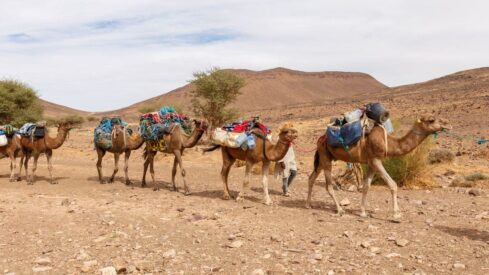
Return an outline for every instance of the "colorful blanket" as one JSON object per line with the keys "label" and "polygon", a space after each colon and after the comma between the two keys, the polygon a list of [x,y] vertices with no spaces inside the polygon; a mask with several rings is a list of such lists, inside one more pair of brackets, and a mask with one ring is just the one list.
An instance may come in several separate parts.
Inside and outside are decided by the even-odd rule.
{"label": "colorful blanket", "polygon": [[232,123],[226,125],[222,127],[222,129],[231,132],[241,133],[250,131],[254,128],[258,128],[262,130],[265,134],[269,134],[270,130],[263,124],[259,122],[259,118],[254,118],[250,120],[240,121],[236,121]]}
{"label": "colorful blanket", "polygon": [[130,135],[132,134],[132,130],[127,127],[129,124],[118,117],[104,117],[99,124],[94,130],[94,144],[97,146],[102,148],[106,150],[112,148],[112,135],[113,125],[118,124]]}
{"label": "colorful blanket", "polygon": [[174,108],[168,106],[164,106],[157,112],[143,114],[140,119],[140,133],[144,140],[149,141],[156,141],[163,138],[163,136],[169,134],[171,129],[172,124],[179,124],[182,128],[186,134],[190,134],[192,130],[192,124],[189,118],[184,114],[178,114]]}

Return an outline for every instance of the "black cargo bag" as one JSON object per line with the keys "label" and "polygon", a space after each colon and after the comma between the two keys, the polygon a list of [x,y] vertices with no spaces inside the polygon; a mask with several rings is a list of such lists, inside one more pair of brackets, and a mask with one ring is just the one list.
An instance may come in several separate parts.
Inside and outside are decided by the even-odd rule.
{"label": "black cargo bag", "polygon": [[34,131],[34,137],[37,138],[43,138],[45,135],[45,127],[41,127],[37,126]]}
{"label": "black cargo bag", "polygon": [[389,112],[385,109],[383,105],[379,103],[370,103],[366,105],[366,113],[367,117],[371,119],[380,124],[383,124],[388,118],[389,120]]}

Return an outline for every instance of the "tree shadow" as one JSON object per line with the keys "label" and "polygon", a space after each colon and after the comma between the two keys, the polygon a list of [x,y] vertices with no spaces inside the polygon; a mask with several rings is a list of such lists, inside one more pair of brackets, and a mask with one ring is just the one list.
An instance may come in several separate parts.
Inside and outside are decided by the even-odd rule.
{"label": "tree shadow", "polygon": [[439,230],[449,234],[453,236],[460,237],[466,237],[472,240],[487,242],[489,242],[489,232],[471,228],[461,228],[445,226],[440,225],[436,225],[435,228]]}

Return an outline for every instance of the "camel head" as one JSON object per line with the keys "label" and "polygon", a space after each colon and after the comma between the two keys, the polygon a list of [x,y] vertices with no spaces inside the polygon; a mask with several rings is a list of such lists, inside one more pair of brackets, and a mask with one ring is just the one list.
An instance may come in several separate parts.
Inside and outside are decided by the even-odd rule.
{"label": "camel head", "polygon": [[196,129],[199,129],[203,131],[207,131],[208,127],[209,126],[207,121],[204,119],[201,120],[193,119],[194,124]]}
{"label": "camel head", "polygon": [[445,130],[448,130],[452,128],[449,124],[448,120],[440,118],[437,118],[432,115],[426,115],[421,117],[417,120],[416,125],[417,129],[422,132],[427,134],[431,134]]}
{"label": "camel head", "polygon": [[279,135],[279,140],[283,142],[290,143],[292,143],[297,137],[298,139],[298,131],[295,129],[294,128],[292,124],[285,124],[280,128]]}
{"label": "camel head", "polygon": [[68,132],[69,131],[75,127],[75,125],[69,122],[60,122],[58,125],[58,131],[63,130]]}

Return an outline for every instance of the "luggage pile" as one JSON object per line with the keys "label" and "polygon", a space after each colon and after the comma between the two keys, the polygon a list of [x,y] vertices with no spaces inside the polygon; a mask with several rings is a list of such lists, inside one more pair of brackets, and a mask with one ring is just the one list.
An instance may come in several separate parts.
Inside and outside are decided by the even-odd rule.
{"label": "luggage pile", "polygon": [[251,132],[254,128],[258,128],[266,134],[268,139],[271,140],[270,130],[263,124],[260,121],[259,117],[255,117],[250,120],[243,121],[239,120],[229,124],[227,124],[221,128],[217,128],[214,132],[212,136],[213,143],[223,146],[233,148],[240,148],[243,150],[254,149],[256,145],[255,140],[256,137]]}
{"label": "luggage pile", "polygon": [[17,132],[15,131],[19,130],[10,125],[2,125],[4,126],[0,126],[0,147],[5,146],[8,144],[8,137],[11,137]]}
{"label": "luggage pile", "polygon": [[112,133],[114,125],[119,125],[130,135],[132,134],[132,130],[127,127],[129,124],[118,117],[104,117],[94,131],[94,143],[96,146],[106,150],[112,149]]}
{"label": "luggage pile", "polygon": [[45,136],[46,128],[45,130],[46,125],[46,121],[39,121],[41,122],[33,123],[27,123],[25,124],[19,129],[18,134],[25,137],[30,137],[34,139],[39,139],[44,137]]}
{"label": "luggage pile", "polygon": [[342,147],[348,150],[348,146],[355,144],[361,139],[364,134],[368,134],[375,125],[382,125],[386,130],[388,134],[392,133],[394,129],[393,128],[392,123],[389,117],[389,112],[379,103],[369,103],[363,108],[357,108],[349,112],[345,113],[341,116],[332,120],[332,123],[327,128],[327,144],[333,147]]}
{"label": "luggage pile", "polygon": [[165,106],[160,109],[160,112],[155,112],[143,114],[140,119],[140,133],[145,141],[156,141],[160,139],[165,135],[170,133],[172,124],[179,124],[186,134],[190,134],[192,130],[192,125],[191,121],[187,115],[183,114],[179,114],[173,107]]}

